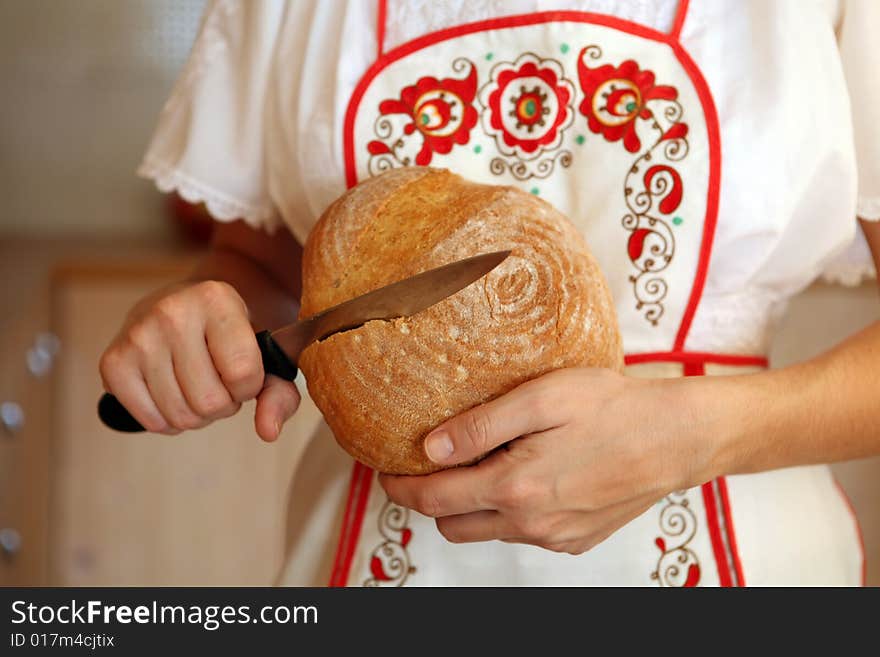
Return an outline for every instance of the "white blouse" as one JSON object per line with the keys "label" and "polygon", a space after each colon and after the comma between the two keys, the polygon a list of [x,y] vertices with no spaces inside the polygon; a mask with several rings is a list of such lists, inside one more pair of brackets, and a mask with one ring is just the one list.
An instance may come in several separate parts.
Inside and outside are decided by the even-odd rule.
{"label": "white blouse", "polygon": [[[721,168],[714,242],[702,295],[685,344],[687,350],[741,354],[764,354],[785,301],[825,272],[847,271],[851,280],[870,270],[867,249],[857,236],[855,216],[880,220],[880,47],[880,2],[869,0],[719,0],[690,3],[682,25],[676,25],[677,0],[397,0],[255,1],[215,0],[208,7],[192,54],[159,118],[158,127],[138,173],[154,179],[163,191],[177,190],[187,201],[202,201],[220,222],[238,219],[269,229],[283,221],[302,242],[324,208],[347,188],[346,113],[360,81],[380,56],[440,30],[500,17],[566,10],[614,17],[659,33],[673,32],[705,80],[717,115]],[[580,132],[568,130],[565,145],[596,148],[612,134],[589,129],[579,114]],[[489,75],[491,52],[464,52],[481,76]],[[519,181],[511,172],[498,181],[538,192],[534,179]],[[414,71],[412,82],[420,75],[457,76],[446,64],[437,71]],[[657,67],[657,85],[662,85],[663,64],[639,60],[642,69]],[[578,54],[554,44],[559,63]],[[601,262],[605,244],[590,242]],[[372,164],[364,159],[356,165],[363,175]],[[573,111],[581,101],[582,90],[574,90]],[[610,41],[605,54],[611,62],[616,48]],[[430,164],[444,167],[440,154]],[[595,162],[606,156],[593,149]]]}

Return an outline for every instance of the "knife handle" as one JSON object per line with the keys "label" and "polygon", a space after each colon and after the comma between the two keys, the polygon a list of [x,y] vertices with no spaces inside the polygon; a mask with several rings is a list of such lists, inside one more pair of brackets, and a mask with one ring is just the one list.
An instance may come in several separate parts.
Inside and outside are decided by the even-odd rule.
{"label": "knife handle", "polygon": [[261,352],[264,371],[267,374],[272,374],[288,381],[293,381],[297,374],[297,368],[288,357],[271,336],[270,331],[265,330],[256,334],[257,342]]}
{"label": "knife handle", "polygon": [[[270,331],[265,330],[256,334],[257,342],[261,353],[264,372],[291,381],[295,380],[298,370],[271,336]],[[98,402],[98,414],[103,423],[108,427],[120,432],[131,433],[144,432],[144,428],[112,394],[104,393]]]}
{"label": "knife handle", "polygon": [[103,423],[108,427],[120,432],[131,433],[143,432],[145,429],[128,411],[118,400],[115,396],[109,393],[104,393],[100,399],[98,405],[98,414]]}

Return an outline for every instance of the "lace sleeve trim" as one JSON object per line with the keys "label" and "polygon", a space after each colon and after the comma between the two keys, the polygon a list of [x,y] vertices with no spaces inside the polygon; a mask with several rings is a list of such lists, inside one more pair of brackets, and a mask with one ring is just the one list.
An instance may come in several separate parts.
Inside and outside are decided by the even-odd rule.
{"label": "lace sleeve trim", "polygon": [[842,265],[834,267],[823,273],[822,280],[827,283],[840,285],[848,287],[857,287],[864,281],[873,279],[877,276],[873,266],[869,264],[858,265],[854,264]]}
{"label": "lace sleeve trim", "polygon": [[866,221],[880,221],[880,197],[869,198],[865,197],[859,197],[857,204],[857,216]]}
{"label": "lace sleeve trim", "polygon": [[230,222],[241,219],[253,227],[274,231],[280,223],[277,213],[270,207],[262,207],[244,203],[195,180],[180,170],[151,161],[144,161],[137,171],[139,176],[153,180],[162,193],[176,192],[189,203],[203,203],[211,216],[217,221]]}

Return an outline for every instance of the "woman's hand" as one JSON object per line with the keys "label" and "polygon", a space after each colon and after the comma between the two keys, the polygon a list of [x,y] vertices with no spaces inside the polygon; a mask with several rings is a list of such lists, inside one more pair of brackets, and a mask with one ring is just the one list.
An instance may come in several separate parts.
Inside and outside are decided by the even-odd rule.
{"label": "woman's hand", "polygon": [[505,395],[447,421],[426,438],[425,449],[431,460],[444,465],[466,462],[494,448],[501,448],[475,465],[446,470],[427,476],[380,476],[380,482],[392,501],[436,518],[439,531],[451,542],[498,540],[536,545],[556,551],[578,554],[590,549],[670,492],[702,483],[714,476],[721,447],[707,431],[706,419],[691,397],[696,380],[645,380],[625,377],[606,370],[572,369],[556,371],[524,384]]}
{"label": "woman's hand", "polygon": [[119,333],[100,359],[100,371],[104,385],[148,431],[169,434],[202,427],[217,419],[234,415],[244,401],[257,398],[255,423],[258,434],[266,441],[276,440],[283,423],[296,411],[301,397],[294,385],[277,377],[264,375],[261,356],[245,303],[233,287],[226,282],[210,281],[179,283],[147,297],[132,309]]}

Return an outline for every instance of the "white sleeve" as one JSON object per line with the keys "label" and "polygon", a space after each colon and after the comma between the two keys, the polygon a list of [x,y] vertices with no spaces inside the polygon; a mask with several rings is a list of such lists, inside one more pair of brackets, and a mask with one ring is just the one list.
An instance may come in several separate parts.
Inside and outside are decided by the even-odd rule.
{"label": "white sleeve", "polygon": [[[836,28],[840,53],[850,100],[858,173],[858,195],[856,215],[866,220],[880,221],[880,0],[841,0]],[[857,230],[856,237],[846,250],[829,263],[823,273],[823,279],[827,282],[858,286],[864,279],[876,276],[871,255],[861,230]]]}
{"label": "white sleeve", "polygon": [[857,215],[866,220],[880,220],[880,0],[844,0],[838,30],[838,39],[844,71],[851,102],[858,170],[858,198]]}
{"label": "white sleeve", "polygon": [[211,0],[204,13],[200,30],[189,58],[160,114],[157,127],[138,171],[140,175],[154,180],[162,192],[176,191],[189,202],[203,202],[212,216],[221,221],[243,219],[255,227],[274,228],[280,221],[268,194],[265,166],[264,99],[277,33],[283,11],[283,2],[270,0]]}

